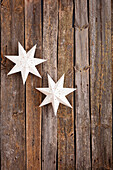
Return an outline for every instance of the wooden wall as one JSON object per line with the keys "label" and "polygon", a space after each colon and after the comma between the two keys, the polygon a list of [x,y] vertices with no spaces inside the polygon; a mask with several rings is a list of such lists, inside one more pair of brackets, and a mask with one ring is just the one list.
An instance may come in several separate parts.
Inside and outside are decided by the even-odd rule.
{"label": "wooden wall", "polygon": [[[112,69],[113,47],[113,0],[24,0],[1,0],[1,117],[1,169],[4,170],[88,170],[112,170],[112,153],[113,149],[112,140],[112,131],[113,127],[112,114],[112,96],[113,78]],[[35,57],[47,59],[47,62],[37,67],[42,76],[42,79],[30,74],[24,87],[20,73],[8,76],[6,75],[13,66],[13,63],[6,59],[3,55],[18,55],[18,41],[22,44],[27,51],[34,45],[37,44]],[[41,93],[35,90],[36,87],[47,87],[48,83],[47,78],[47,72],[56,82],[65,72],[65,82],[64,87],[77,87],[77,91],[67,97],[73,108],[71,109],[65,106],[60,105],[58,110],[57,117],[55,117],[51,104],[39,109],[39,106],[44,97]]]}

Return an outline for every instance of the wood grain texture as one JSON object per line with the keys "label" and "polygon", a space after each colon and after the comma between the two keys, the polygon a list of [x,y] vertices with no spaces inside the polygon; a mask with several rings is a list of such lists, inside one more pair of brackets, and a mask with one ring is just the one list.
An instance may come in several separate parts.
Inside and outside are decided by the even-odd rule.
{"label": "wood grain texture", "polygon": [[[113,1],[111,1],[111,53],[112,57],[111,55],[112,59],[112,111],[113,109]],[[112,169],[113,167],[113,115],[112,117]]]}
{"label": "wood grain texture", "polygon": [[5,59],[4,55],[18,55],[18,40],[23,46],[24,44],[24,1],[22,0],[3,0],[1,6],[1,52],[2,56],[1,71],[1,128],[1,150],[2,148],[1,155],[1,169],[4,170],[21,170],[19,169],[24,170],[25,168],[25,108],[24,110],[25,106],[24,96],[25,90],[22,81],[21,74],[19,73],[13,75],[7,76],[8,71],[14,66],[9,60]]}
{"label": "wood grain texture", "polygon": [[[66,0],[60,0],[59,3],[59,28],[58,47],[58,80],[65,72],[65,80],[64,87],[71,88],[73,87],[73,70],[74,72],[73,65],[73,45],[74,41],[73,37],[74,33],[72,26],[73,20],[73,0],[68,1]],[[74,114],[73,109],[69,108],[66,106],[60,105],[58,112],[58,159],[58,169],[61,170],[75,169],[75,165],[74,146]],[[73,106],[73,94],[71,94],[67,97],[72,106]]]}
{"label": "wood grain texture", "polygon": [[[111,48],[112,62],[112,104],[113,102],[113,1],[111,1],[111,41],[112,39],[111,44]],[[112,107],[113,107],[113,106],[112,105]],[[112,121],[113,121],[113,120],[112,119]],[[113,139],[113,136],[112,137]],[[113,140],[112,141],[113,143]]]}
{"label": "wood grain texture", "polygon": [[[41,93],[35,90],[36,87],[41,87],[42,85],[42,79],[30,74],[28,77],[26,84],[26,136],[27,156],[27,169],[30,170],[40,170],[41,168],[41,108],[39,108],[39,106],[41,102]],[[26,49],[27,51],[31,49],[36,43],[37,45],[37,46],[34,58],[42,58],[42,37],[41,18],[41,1],[39,0],[35,0],[31,1],[25,0],[25,37]],[[37,68],[41,75],[41,67],[42,66],[38,65]]]}
{"label": "wood grain texture", "polygon": [[[4,170],[65,170],[113,170],[112,166],[113,162],[112,158],[113,146],[112,142],[113,136],[112,128],[113,124],[112,116],[113,88],[113,1],[109,0],[23,0],[1,0],[1,56],[2,60],[1,65],[1,114],[1,169]],[[47,59],[48,61],[36,67],[42,75],[42,79],[30,74],[24,87],[22,81],[21,74],[17,73],[13,75],[7,76],[7,74],[14,64],[3,56],[6,55],[18,55],[18,41],[24,46],[27,51],[31,49],[37,43],[37,47],[35,57]],[[37,87],[48,87],[48,83],[47,72],[56,82],[65,72],[65,80],[64,87],[73,87],[74,83],[77,89],[74,94],[70,94],[67,98],[72,105],[73,109],[67,107],[60,104],[56,118],[53,111],[52,104],[39,108],[39,106],[45,96],[35,89]],[[75,74],[73,69],[75,63]],[[75,20],[74,25],[73,29],[73,19]]]}
{"label": "wood grain texture", "polygon": [[[57,80],[57,44],[58,24],[58,2],[57,0],[51,1],[53,0],[44,0],[43,3],[43,58],[48,60],[47,61],[47,62],[43,64],[43,87],[48,87],[48,85],[47,72],[56,82]],[[55,170],[56,168],[56,163],[57,143],[57,117],[55,117],[52,106],[50,103],[48,106],[44,106],[42,110],[42,169],[45,170]]]}
{"label": "wood grain texture", "polygon": [[89,5],[90,9],[89,11],[90,25],[90,55],[91,71],[90,75],[91,79],[91,110],[92,132],[92,168],[93,170],[98,169],[112,169],[112,103],[111,82],[112,77],[111,56],[111,0],[100,1],[92,0],[91,0]]}
{"label": "wood grain texture", "polygon": [[76,122],[76,168],[77,170],[90,169],[91,169],[90,154],[90,122],[89,103],[89,57],[88,38],[88,23],[87,4],[87,0],[81,0],[83,1],[76,0],[75,3],[75,56],[76,54],[75,62],[76,60],[75,67],[75,84],[77,88],[76,95]]}

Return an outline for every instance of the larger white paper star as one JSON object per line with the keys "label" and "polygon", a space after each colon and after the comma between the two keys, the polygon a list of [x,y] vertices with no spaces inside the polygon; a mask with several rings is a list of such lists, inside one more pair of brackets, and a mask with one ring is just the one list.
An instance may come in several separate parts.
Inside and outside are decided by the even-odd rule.
{"label": "larger white paper star", "polygon": [[47,60],[36,58],[34,58],[35,51],[36,49],[36,45],[31,48],[32,49],[27,52],[26,52],[20,43],[18,43],[19,52],[19,56],[4,56],[16,64],[11,70],[8,74],[9,75],[16,73],[21,71],[22,79],[23,79],[23,83],[24,85],[26,81],[29,73],[31,73],[41,78],[41,76],[35,66],[42,63],[46,61]]}
{"label": "larger white paper star", "polygon": [[49,88],[35,88],[44,94],[47,95],[46,97],[43,101],[39,107],[46,105],[50,103],[52,103],[52,105],[54,110],[55,116],[56,114],[60,103],[61,103],[71,108],[72,108],[72,107],[65,96],[76,90],[77,89],[71,88],[63,88],[64,80],[64,75],[59,79],[57,83],[56,84],[48,74],[48,78]]}

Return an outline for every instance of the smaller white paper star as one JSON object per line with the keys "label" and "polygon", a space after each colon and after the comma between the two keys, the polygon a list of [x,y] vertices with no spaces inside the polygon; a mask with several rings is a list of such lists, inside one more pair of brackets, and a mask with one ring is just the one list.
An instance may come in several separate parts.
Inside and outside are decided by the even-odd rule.
{"label": "smaller white paper star", "polygon": [[57,83],[56,84],[48,74],[48,78],[49,88],[35,88],[44,94],[47,95],[45,99],[43,101],[39,107],[46,105],[50,103],[52,103],[52,104],[54,111],[55,116],[57,113],[58,108],[60,103],[65,105],[71,108],[72,108],[72,107],[65,96],[76,90],[75,88],[63,88],[64,80],[64,75],[59,79]]}
{"label": "smaller white paper star", "polygon": [[19,56],[4,56],[16,64],[11,70],[8,74],[9,75],[16,73],[21,71],[22,79],[23,79],[23,83],[24,85],[26,81],[29,73],[31,73],[41,78],[41,76],[35,66],[40,64],[46,61],[47,60],[36,58],[34,58],[35,51],[36,49],[36,45],[31,48],[27,53],[19,42],[18,44],[19,52]]}

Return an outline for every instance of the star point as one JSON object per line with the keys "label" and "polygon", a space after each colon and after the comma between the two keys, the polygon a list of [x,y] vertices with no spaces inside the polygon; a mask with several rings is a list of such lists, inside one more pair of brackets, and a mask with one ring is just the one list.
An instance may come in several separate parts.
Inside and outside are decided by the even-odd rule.
{"label": "star point", "polygon": [[48,60],[38,58],[34,58],[35,53],[36,49],[36,45],[34,45],[27,53],[24,49],[20,43],[21,42],[18,42],[18,46],[19,54],[18,56],[8,56],[6,55],[5,57],[10,60],[16,64],[10,71],[8,74],[9,75],[19,72],[21,72],[22,77],[23,81],[23,83],[24,85],[26,81],[29,73],[31,73],[40,78],[41,78],[41,76],[39,72],[38,71],[35,66],[36,66]]}
{"label": "star point", "polygon": [[58,108],[60,103],[69,107],[72,108],[71,104],[69,102],[65,96],[71,93],[77,89],[73,88],[63,88],[64,80],[64,73],[62,76],[59,80],[55,83],[52,78],[51,78],[49,74],[48,75],[48,82],[49,88],[36,88],[37,90],[46,95],[45,99],[42,102],[39,107],[41,107],[50,103],[52,103],[53,108],[55,116],[56,116]]}

